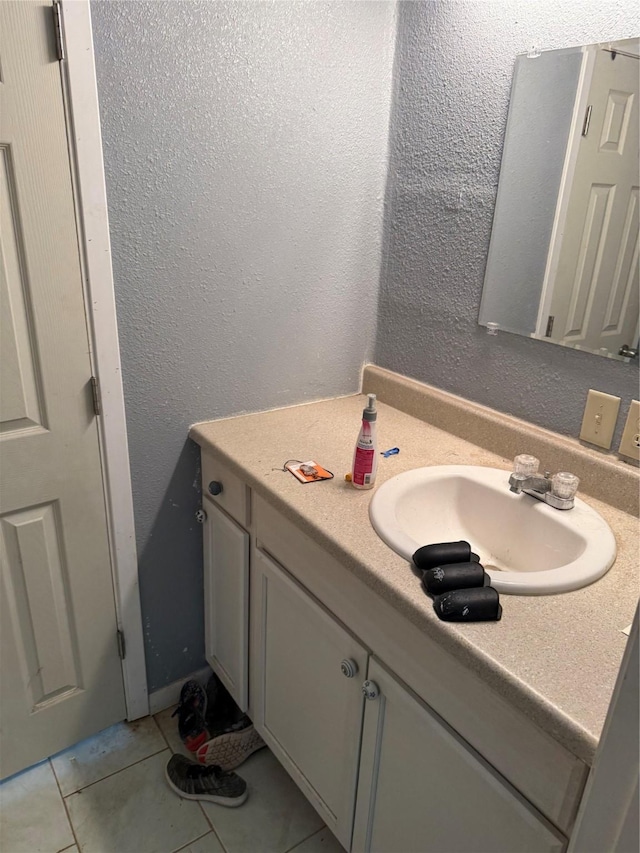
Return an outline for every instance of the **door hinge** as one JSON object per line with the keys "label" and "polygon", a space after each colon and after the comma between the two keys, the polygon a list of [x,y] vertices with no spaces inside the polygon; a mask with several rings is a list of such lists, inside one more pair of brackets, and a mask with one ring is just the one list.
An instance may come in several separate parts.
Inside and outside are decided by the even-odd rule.
{"label": "door hinge", "polygon": [[65,54],[62,23],[62,15],[61,4],[59,0],[53,0],[52,12],[53,16],[56,51],[57,60],[62,62],[65,58]]}
{"label": "door hinge", "polygon": [[586,109],[583,125],[582,132],[582,136],[585,137],[587,136],[589,129],[592,112],[592,105],[588,105]]}
{"label": "door hinge", "polygon": [[555,317],[553,315],[549,315],[545,334],[545,337],[551,337],[552,334]]}
{"label": "door hinge", "polygon": [[120,659],[124,661],[126,654],[126,648],[125,637],[123,631],[118,629],[117,632],[117,639],[118,651]]}
{"label": "door hinge", "polygon": [[101,407],[101,403],[99,383],[98,378],[92,375],[90,381],[92,396],[93,410],[95,415],[98,416],[102,413]]}

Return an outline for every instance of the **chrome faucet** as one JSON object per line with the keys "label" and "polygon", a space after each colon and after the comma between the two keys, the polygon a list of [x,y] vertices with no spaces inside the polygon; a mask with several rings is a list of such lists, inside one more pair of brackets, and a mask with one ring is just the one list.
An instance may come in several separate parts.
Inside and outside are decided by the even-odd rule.
{"label": "chrome faucet", "polygon": [[527,475],[513,471],[509,479],[510,490],[515,493],[535,491],[541,494],[545,494],[551,491],[551,485],[550,472],[545,472],[544,477],[538,474],[532,475]]}
{"label": "chrome faucet", "polygon": [[509,486],[511,491],[517,494],[524,493],[538,500],[542,501],[559,510],[566,510],[574,507],[574,498],[579,482],[579,478],[568,472],[559,472],[553,476],[547,471],[542,475],[538,473],[539,461],[536,457],[526,454],[520,454],[514,458],[514,469],[509,478]]}

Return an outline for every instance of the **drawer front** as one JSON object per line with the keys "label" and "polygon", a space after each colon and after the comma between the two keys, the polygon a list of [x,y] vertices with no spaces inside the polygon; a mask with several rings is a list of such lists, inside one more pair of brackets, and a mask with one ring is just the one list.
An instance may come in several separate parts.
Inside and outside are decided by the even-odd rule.
{"label": "drawer front", "polygon": [[308,590],[345,625],[408,686],[444,719],[502,775],[562,831],[568,835],[573,825],[588,771],[584,764],[485,684],[461,663],[408,621],[320,546],[258,496],[254,494],[253,511],[258,544],[271,554]]}
{"label": "drawer front", "polygon": [[205,495],[224,510],[242,526],[246,528],[249,526],[249,490],[245,483],[225,465],[211,454],[202,452],[202,490]]}

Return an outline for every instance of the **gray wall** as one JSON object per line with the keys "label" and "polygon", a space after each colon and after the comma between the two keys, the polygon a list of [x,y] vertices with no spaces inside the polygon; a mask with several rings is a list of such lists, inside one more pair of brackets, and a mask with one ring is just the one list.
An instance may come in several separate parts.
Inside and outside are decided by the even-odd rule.
{"label": "gray wall", "polygon": [[515,62],[498,188],[479,319],[482,324],[497,322],[501,329],[527,335],[535,331],[551,236],[583,56],[579,47],[565,51],[547,51],[533,58],[520,54]]}
{"label": "gray wall", "polygon": [[92,10],[139,555],[141,592],[150,691],[181,677],[203,664],[201,530],[192,518],[199,501],[198,450],[185,439],[191,422],[357,391],[361,365],[372,356],[380,260],[395,24],[393,3],[92,2]]}
{"label": "gray wall", "polygon": [[[477,323],[497,186],[514,58],[532,48],[549,49],[631,36],[640,32],[640,10],[635,0],[614,3],[590,2],[523,2],[519,0],[476,1],[400,3],[395,68],[397,90],[392,115],[391,160],[387,193],[385,258],[382,273],[375,363],[565,434],[578,436],[587,390],[591,387],[623,397],[618,435],[630,402],[638,393],[638,368],[565,348],[504,333],[492,338]],[[537,107],[532,103],[532,121]]]}

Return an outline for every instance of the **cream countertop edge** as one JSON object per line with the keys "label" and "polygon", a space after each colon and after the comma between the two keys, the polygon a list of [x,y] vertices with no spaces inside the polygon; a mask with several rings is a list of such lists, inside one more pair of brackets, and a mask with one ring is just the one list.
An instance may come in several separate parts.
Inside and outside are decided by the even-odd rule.
{"label": "cream countertop edge", "polygon": [[[626,641],[616,623],[631,621],[635,599],[627,593],[629,606],[594,622],[594,612],[600,612],[608,595],[634,582],[633,559],[628,546],[622,547],[616,565],[599,583],[575,593],[544,597],[502,596],[504,615],[500,623],[457,626],[439,621],[406,562],[392,552],[374,533],[368,521],[368,504],[373,492],[360,492],[345,484],[342,477],[349,464],[364,398],[355,396],[194,425],[189,435],[206,450],[214,453],[264,498],[370,587],[555,739],[587,763],[591,764]],[[378,483],[403,470],[426,464],[478,464],[509,469],[509,461],[382,403],[380,407],[381,445],[399,444],[402,453],[380,465]],[[278,469],[287,458],[314,458],[335,472],[336,480],[304,486]],[[589,499],[623,539],[632,519],[627,514],[593,499]],[[579,642],[572,642],[572,624],[582,625]],[[539,631],[531,632],[532,621],[539,622]],[[591,643],[584,643],[584,634],[591,634]],[[352,511],[345,514],[345,500]],[[531,651],[540,644],[540,654]]]}

